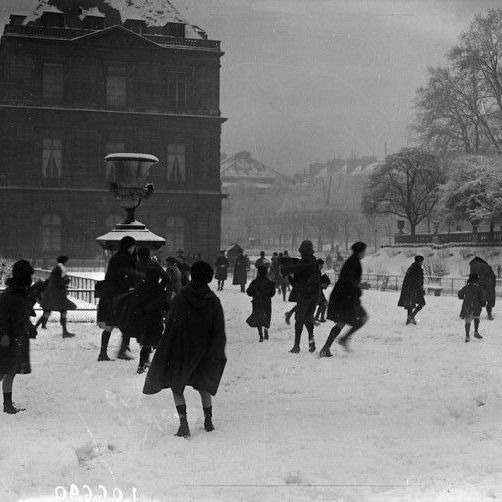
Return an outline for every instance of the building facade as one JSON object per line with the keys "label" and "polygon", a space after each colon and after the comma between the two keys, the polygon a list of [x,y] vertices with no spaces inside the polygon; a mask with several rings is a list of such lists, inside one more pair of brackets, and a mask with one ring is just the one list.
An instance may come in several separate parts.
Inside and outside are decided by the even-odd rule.
{"label": "building facade", "polygon": [[95,259],[103,255],[94,238],[109,230],[125,217],[107,189],[103,157],[108,153],[123,152],[151,153],[160,159],[159,166],[150,170],[156,193],[137,212],[138,217],[150,230],[166,238],[165,256],[182,248],[188,256],[200,253],[207,259],[214,258],[220,246],[221,186],[219,171],[221,125],[223,121],[219,108],[220,43],[207,38],[204,32],[177,19],[160,27],[151,27],[138,15],[128,18],[107,6],[76,10],[74,1],[61,3],[69,9],[46,6],[30,17],[13,15],[5,28],[0,44],[0,206],[4,221],[0,250],[2,257],[51,258],[63,253],[78,259]]}

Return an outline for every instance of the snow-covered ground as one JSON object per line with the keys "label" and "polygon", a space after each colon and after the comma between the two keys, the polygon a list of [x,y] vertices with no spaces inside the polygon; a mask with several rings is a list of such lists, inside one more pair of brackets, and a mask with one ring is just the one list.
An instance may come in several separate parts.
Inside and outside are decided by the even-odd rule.
{"label": "snow-covered ground", "polygon": [[[259,344],[256,333],[243,322],[250,311],[249,298],[230,287],[220,294],[227,317],[228,365],[214,403],[215,432],[207,433],[202,429],[202,415],[197,393],[188,388],[186,393],[192,436],[189,440],[173,437],[178,422],[169,390],[150,397],[141,393],[144,376],[135,375],[136,362],[97,363],[100,330],[90,324],[72,324],[76,339],[61,339],[57,323],[42,331],[32,345],[33,374],[15,377],[14,401],[28,410],[15,416],[1,414],[0,459],[0,500],[56,500],[55,487],[77,488],[87,501],[87,485],[98,501],[104,486],[110,495],[116,486],[131,500],[151,501],[191,500],[232,501],[321,500],[360,501],[478,501],[502,498],[502,430],[500,426],[502,403],[501,334],[502,315],[492,322],[481,321],[483,340],[464,344],[462,323],[458,318],[460,301],[447,297],[429,297],[418,326],[406,327],[394,293],[367,292],[362,299],[372,318],[353,341],[354,354],[345,355],[336,345],[336,356],[328,360],[307,352],[304,338],[300,355],[289,354],[293,333],[282,319],[288,305],[275,297],[271,341]],[[331,327],[329,322],[316,330],[317,343],[321,346]],[[115,351],[120,335],[111,336]],[[63,498],[63,488],[56,493]]]}

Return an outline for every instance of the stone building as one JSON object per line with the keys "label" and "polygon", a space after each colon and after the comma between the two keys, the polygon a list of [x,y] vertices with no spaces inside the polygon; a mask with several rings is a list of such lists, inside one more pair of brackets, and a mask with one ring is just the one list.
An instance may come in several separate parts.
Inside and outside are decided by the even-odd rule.
{"label": "stone building", "polygon": [[11,15],[0,42],[0,208],[3,219],[0,256],[51,259],[62,253],[83,260],[102,256],[95,239],[124,217],[106,187],[104,160],[105,154],[124,151],[155,154],[160,160],[160,166],[150,172],[156,188],[153,197],[138,210],[138,218],[167,241],[164,256],[182,248],[187,255],[200,253],[208,259],[215,256],[220,246],[221,222],[220,141],[222,118],[219,109],[220,42],[208,39],[202,29],[184,22],[169,1],[162,0],[163,12],[158,11],[158,0],[141,0],[142,7],[119,11],[108,0],[43,0],[31,15]]}

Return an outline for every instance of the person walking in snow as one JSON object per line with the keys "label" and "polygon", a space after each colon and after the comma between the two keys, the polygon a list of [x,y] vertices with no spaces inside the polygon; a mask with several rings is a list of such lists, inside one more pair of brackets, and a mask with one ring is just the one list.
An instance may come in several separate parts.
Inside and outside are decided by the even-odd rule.
{"label": "person walking in snow", "polygon": [[[111,361],[107,353],[108,344],[112,332],[116,326],[114,311],[114,299],[120,295],[124,295],[134,288],[137,277],[136,270],[136,259],[135,255],[136,247],[136,240],[130,236],[126,236],[121,239],[119,246],[119,250],[110,258],[105,276],[104,285],[98,305],[97,314],[97,322],[99,327],[103,330],[101,338],[101,349],[98,357],[98,361]],[[128,360],[135,359],[130,352],[128,338],[122,334],[122,343],[117,357],[120,359]]]}
{"label": "person walking in snow", "polygon": [[272,256],[269,272],[269,278],[274,284],[276,288],[276,289],[280,290],[280,277],[281,277],[279,260],[278,253],[274,252]]}
{"label": "person walking in snow", "polygon": [[261,266],[263,266],[267,268],[267,272],[268,271],[271,265],[271,262],[267,259],[264,251],[261,251],[260,253],[260,257],[256,260],[255,264],[255,268],[257,269]]}
{"label": "person walking in snow", "polygon": [[342,267],[339,278],[334,287],[329,300],[327,318],[335,322],[335,326],[332,329],[325,344],[321,350],[320,357],[332,357],[330,349],[332,344],[346,325],[350,326],[349,331],[337,341],[346,351],[350,351],[349,342],[354,333],[361,329],[367,321],[368,316],[361,304],[361,299],[362,291],[360,286],[362,274],[361,260],[364,258],[367,246],[362,242],[356,242],[352,247],[352,256],[348,258]]}
{"label": "person walking in snow", "polygon": [[466,343],[470,341],[470,332],[471,322],[474,321],[474,337],[478,339],[484,338],[479,334],[480,316],[482,308],[486,306],[487,300],[484,291],[479,282],[479,276],[475,273],[471,273],[466,285],[458,292],[458,298],[463,300],[460,316],[465,322],[465,341]]}
{"label": "person walking in snow", "polygon": [[224,287],[224,284],[227,279],[228,273],[229,261],[225,255],[225,251],[221,249],[220,256],[216,259],[215,266],[216,270],[215,277],[218,282],[218,291],[222,291]]}
{"label": "person walking in snow", "polygon": [[397,305],[406,309],[407,315],[406,325],[412,324],[416,324],[415,315],[422,310],[426,303],[425,299],[424,284],[424,275],[422,265],[424,257],[419,255],[415,257],[414,261],[408,269],[404,278],[400,297]]}
{"label": "person walking in snow", "polygon": [[491,266],[484,260],[477,256],[470,261],[470,273],[474,273],[478,275],[479,279],[479,285],[483,290],[487,301],[486,308],[489,320],[493,320],[493,309],[495,305],[496,298],[496,294],[495,290],[496,286],[496,277]]}
{"label": "person walking in snow", "polygon": [[12,400],[12,394],[13,382],[16,374],[31,374],[30,355],[30,337],[34,337],[36,333],[30,321],[30,316],[33,305],[29,297],[34,269],[27,260],[19,260],[13,265],[11,278],[6,281],[7,289],[0,294],[0,381],[2,381],[3,399],[3,412],[10,414],[16,414],[25,408],[17,408]]}
{"label": "person walking in snow", "polygon": [[69,259],[67,256],[59,256],[55,267],[52,271],[46,286],[43,291],[40,304],[43,310],[43,314],[37,322],[35,328],[41,325],[45,328],[49,319],[51,312],[56,311],[60,313],[60,322],[62,329],[62,338],[70,338],[76,335],[68,331],[67,326],[67,310],[76,310],[76,304],[68,299],[68,286],[70,279],[67,275],[66,265]]}
{"label": "person walking in snow", "polygon": [[324,292],[329,286],[331,284],[331,280],[327,274],[322,274],[320,281],[320,289],[319,300],[316,314],[315,315],[315,321],[317,326],[319,323],[323,323],[326,321],[325,316],[327,308],[328,303]]}
{"label": "person walking in snow", "polygon": [[[279,285],[279,290],[281,294],[282,292],[283,301],[286,302],[287,300],[287,294],[289,283],[288,278],[283,276],[280,272],[279,275],[279,279],[278,277]],[[280,271],[280,265],[283,261],[283,257],[284,257],[283,253],[279,253],[278,257],[279,269],[279,273]]]}
{"label": "person walking in snow", "polygon": [[224,313],[219,299],[209,287],[214,275],[212,267],[206,262],[195,262],[191,269],[191,281],[173,300],[167,319],[165,330],[146,376],[143,393],[154,394],[165,388],[171,388],[181,424],[175,436],[184,437],[190,436],[184,392],[186,386],[191,386],[200,393],[205,420],[204,425],[206,432],[214,430],[212,419],[212,396],[216,395],[226,363],[225,348],[226,342]]}
{"label": "person walking in snow", "polygon": [[320,285],[320,274],[317,262],[314,253],[313,245],[311,241],[305,240],[301,244],[298,250],[301,255],[301,259],[296,263],[284,264],[281,268],[281,273],[285,276],[291,276],[291,281],[296,290],[297,298],[297,304],[295,314],[295,336],[294,345],[290,352],[295,353],[300,353],[300,344],[303,327],[307,329],[309,341],[309,352],[314,352],[316,349],[314,335],[314,314],[319,299]]}
{"label": "person walking in snow", "polygon": [[253,298],[252,303],[252,313],[246,322],[251,327],[258,328],[259,338],[259,343],[269,339],[269,332],[272,310],[272,304],[271,299],[276,293],[274,282],[267,277],[267,268],[263,266],[259,266],[257,278],[253,280],[247,290],[247,295]]}
{"label": "person walking in snow", "polygon": [[240,252],[236,259],[234,267],[233,280],[233,285],[239,285],[242,293],[246,293],[246,288],[248,269],[248,261],[242,252]]}
{"label": "person walking in snow", "polygon": [[181,290],[182,286],[182,275],[180,270],[176,263],[176,259],[173,257],[168,257],[166,260],[166,272],[168,279],[166,290],[167,301],[169,301]]}

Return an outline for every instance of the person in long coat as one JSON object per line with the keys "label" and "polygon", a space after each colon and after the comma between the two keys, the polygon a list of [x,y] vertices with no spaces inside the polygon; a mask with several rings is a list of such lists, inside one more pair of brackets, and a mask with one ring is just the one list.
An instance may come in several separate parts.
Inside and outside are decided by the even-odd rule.
{"label": "person in long coat", "polygon": [[480,316],[482,308],[486,306],[487,300],[484,292],[479,283],[479,276],[475,273],[471,273],[466,285],[458,292],[458,298],[463,300],[460,316],[465,322],[465,342],[470,342],[470,329],[471,323],[474,319],[474,337],[481,340],[483,337],[479,333]]}
{"label": "person in long coat", "polygon": [[416,324],[415,315],[422,310],[426,303],[424,289],[424,275],[422,265],[424,257],[419,255],[415,257],[414,261],[408,269],[405,275],[402,286],[400,297],[398,301],[398,306],[405,308],[407,312],[407,316],[406,325],[412,324]]}
{"label": "person in long coat", "polygon": [[222,291],[224,287],[224,284],[227,279],[229,262],[225,255],[225,251],[223,249],[220,254],[216,260],[215,265],[216,270],[215,277],[218,282],[218,291]]}
{"label": "person in long coat", "polygon": [[495,305],[496,297],[495,289],[496,287],[496,277],[491,266],[484,260],[477,256],[470,261],[470,273],[476,273],[479,277],[479,285],[483,290],[487,300],[486,307],[489,320],[493,320],[493,309]]}
{"label": "person in long coat", "polygon": [[155,394],[166,388],[171,388],[180,421],[177,436],[186,437],[190,435],[187,418],[186,403],[183,394],[186,386],[191,386],[200,393],[205,418],[204,425],[206,432],[214,430],[212,419],[212,396],[216,395],[226,363],[225,349],[226,341],[224,316],[221,304],[217,296],[210,290],[209,285],[214,275],[212,267],[206,262],[196,262],[191,267],[191,283],[182,289],[172,302],[168,315],[165,329],[147,374],[143,391],[146,394]]}
{"label": "person in long coat", "polygon": [[6,280],[7,289],[0,294],[0,379],[3,389],[3,412],[14,415],[25,408],[17,408],[12,401],[12,394],[13,382],[16,374],[31,374],[30,355],[30,344],[29,340],[33,333],[34,328],[29,320],[33,304],[30,300],[30,288],[34,271],[30,263],[25,260],[20,260],[13,265],[12,277]]}
{"label": "person in long coat", "polygon": [[[99,327],[103,330],[101,338],[101,349],[98,357],[98,361],[110,361],[107,352],[108,345],[111,334],[116,325],[114,310],[114,299],[134,288],[136,279],[136,259],[135,254],[136,246],[136,242],[134,238],[130,236],[126,236],[121,239],[119,246],[119,250],[110,258],[105,276],[103,290],[98,304],[97,315],[97,322]],[[128,346],[130,341],[123,335],[120,349],[118,355],[119,359],[133,359]]]}
{"label": "person in long coat", "polygon": [[295,339],[293,347],[290,351],[292,353],[300,353],[300,347],[301,336],[304,325],[307,330],[309,342],[309,352],[314,352],[316,349],[314,337],[314,314],[319,299],[320,289],[320,273],[314,253],[313,245],[311,241],[305,240],[301,244],[298,250],[302,258],[296,263],[285,264],[281,268],[281,273],[286,276],[292,276],[291,280],[297,295],[297,302],[295,314]]}
{"label": "person in long coat", "polygon": [[352,247],[352,256],[348,258],[342,267],[339,278],[334,287],[329,300],[327,318],[335,322],[335,326],[332,329],[325,344],[320,353],[320,357],[331,357],[331,345],[346,325],[350,326],[349,331],[337,341],[345,350],[350,351],[348,344],[353,334],[361,328],[367,321],[368,316],[361,304],[361,299],[362,291],[360,286],[362,274],[361,260],[364,258],[366,250],[366,244],[362,242],[356,242]]}
{"label": "person in long coat", "polygon": [[269,270],[269,276],[270,280],[274,282],[275,287],[279,290],[280,288],[280,283],[281,275],[280,270],[279,257],[277,252],[274,252],[272,256],[271,262]]}
{"label": "person in long coat", "polygon": [[67,275],[66,265],[69,259],[67,256],[60,256],[56,259],[57,263],[52,272],[42,293],[41,300],[41,306],[43,310],[43,314],[36,324],[36,328],[41,324],[43,328],[47,325],[51,312],[55,311],[60,313],[60,322],[62,329],[62,334],[63,338],[75,337],[75,334],[68,331],[67,326],[67,311],[76,309],[76,304],[68,299],[68,286],[70,279]]}
{"label": "person in long coat", "polygon": [[233,285],[240,285],[242,294],[246,292],[246,287],[248,271],[248,261],[242,252],[237,256],[234,267],[233,280]]}
{"label": "person in long coat", "polygon": [[249,326],[258,329],[259,337],[259,343],[269,339],[269,333],[272,311],[272,305],[271,298],[275,295],[276,291],[274,282],[267,277],[267,268],[262,266],[258,268],[258,274],[257,278],[253,280],[247,290],[247,295],[253,298],[252,303],[252,311],[251,315],[246,321]]}
{"label": "person in long coat", "polygon": [[151,252],[149,248],[145,247],[139,247],[137,251],[136,273],[140,280],[146,280],[147,269],[152,268],[152,267],[156,269],[161,279],[161,283],[163,287],[167,288],[170,279],[168,274],[156,259],[156,258],[151,256]]}
{"label": "person in long coat", "polygon": [[157,347],[163,331],[163,323],[164,313],[167,312],[169,306],[165,292],[161,280],[161,275],[158,267],[150,266],[144,270],[145,279],[139,282],[133,294],[134,299],[131,305],[127,307],[130,311],[119,319],[118,326],[125,335],[130,338],[136,338],[141,348],[137,373],[142,374],[146,369],[149,363],[149,357],[153,349]]}

